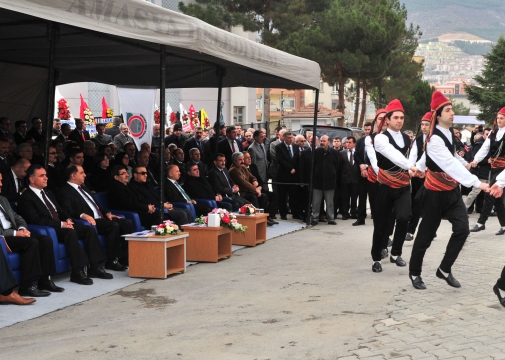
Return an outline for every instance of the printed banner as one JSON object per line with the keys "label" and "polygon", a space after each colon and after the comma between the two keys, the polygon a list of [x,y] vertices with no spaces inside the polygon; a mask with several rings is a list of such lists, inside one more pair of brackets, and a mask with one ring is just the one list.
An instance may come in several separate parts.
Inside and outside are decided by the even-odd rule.
{"label": "printed banner", "polygon": [[118,96],[121,112],[125,121],[129,128],[130,134],[133,138],[138,149],[140,149],[142,143],[148,142],[150,145],[152,138],[152,131],[154,123],[155,102],[156,94],[156,89],[142,89],[117,87]]}

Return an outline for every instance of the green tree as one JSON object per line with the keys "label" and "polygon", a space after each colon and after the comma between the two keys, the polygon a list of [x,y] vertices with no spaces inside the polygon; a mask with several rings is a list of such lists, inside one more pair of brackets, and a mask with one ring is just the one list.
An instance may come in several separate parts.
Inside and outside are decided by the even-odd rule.
{"label": "green tree", "polygon": [[471,103],[479,105],[481,113],[478,115],[478,119],[486,121],[486,123],[493,123],[497,113],[501,108],[505,106],[505,39],[501,36],[498,41],[489,54],[484,55],[486,62],[482,74],[475,77],[476,85],[471,85],[465,86],[465,90]]}
{"label": "green tree", "polygon": [[452,108],[455,114],[456,115],[460,115],[465,116],[469,115],[470,111],[470,108],[465,107],[463,103],[455,101],[450,95],[449,98],[451,100],[452,104]]}
{"label": "green tree", "polygon": [[408,129],[416,132],[418,128],[422,118],[426,112],[430,111],[430,105],[432,94],[435,90],[434,88],[430,86],[428,82],[418,79],[412,92],[403,100],[401,100],[405,111],[405,117],[404,130]]}

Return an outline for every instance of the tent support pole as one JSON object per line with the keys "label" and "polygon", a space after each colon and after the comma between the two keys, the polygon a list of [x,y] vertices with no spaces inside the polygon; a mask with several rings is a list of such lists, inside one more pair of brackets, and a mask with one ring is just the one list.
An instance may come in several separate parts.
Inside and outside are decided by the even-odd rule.
{"label": "tent support pole", "polygon": [[311,219],[311,208],[313,196],[313,189],[314,167],[315,151],[316,147],[317,125],[318,104],[319,100],[319,89],[317,89],[315,94],[314,111],[313,130],[313,134],[311,148],[310,171],[309,189],[307,210],[306,214],[307,218],[307,225],[310,225]]}
{"label": "tent support pole", "polygon": [[47,90],[47,101],[46,124],[46,134],[44,154],[44,167],[47,169],[48,166],[49,146],[52,136],[52,131],[54,114],[55,92],[55,68],[54,70],[55,54],[56,26],[53,22],[48,24],[47,31],[48,38],[49,44],[49,52],[48,75],[47,81],[48,85]]}
{"label": "tent support pole", "polygon": [[[215,125],[214,124],[216,143],[215,154],[219,153],[219,135],[221,126],[220,121],[221,110],[222,94],[223,79],[225,71],[224,68],[223,68],[219,66],[217,69],[218,83],[218,90],[217,109],[217,113]],[[212,162],[215,159],[211,159]]]}
{"label": "tent support pole", "polygon": [[[166,101],[165,97],[166,93],[166,50],[165,45],[161,45],[160,54],[160,133],[161,141],[163,141],[163,136],[165,128],[166,120]],[[159,191],[159,195],[160,203],[158,204],[159,208],[160,218],[160,225],[164,220],[164,186],[166,174],[165,174],[164,151],[164,147],[160,148],[159,164],[160,168]]]}

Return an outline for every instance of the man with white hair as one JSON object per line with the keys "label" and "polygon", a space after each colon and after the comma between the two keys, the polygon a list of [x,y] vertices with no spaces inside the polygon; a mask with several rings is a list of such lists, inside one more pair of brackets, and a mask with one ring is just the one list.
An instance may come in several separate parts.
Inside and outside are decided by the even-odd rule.
{"label": "man with white hair", "polygon": [[119,125],[120,133],[114,137],[114,144],[116,145],[118,152],[120,152],[124,151],[124,146],[128,143],[133,143],[134,145],[134,141],[133,138],[129,135],[128,134],[129,130],[127,125],[123,123]]}

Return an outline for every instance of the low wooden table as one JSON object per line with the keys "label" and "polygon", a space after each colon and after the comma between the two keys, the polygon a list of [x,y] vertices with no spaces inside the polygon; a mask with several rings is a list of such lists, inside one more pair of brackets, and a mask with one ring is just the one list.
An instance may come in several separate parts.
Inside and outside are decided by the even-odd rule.
{"label": "low wooden table", "polygon": [[146,236],[136,236],[132,234],[124,237],[128,241],[129,247],[129,277],[165,278],[171,274],[182,272],[186,272],[186,239],[190,234],[183,232],[177,235],[158,236],[153,234]]}
{"label": "low wooden table", "polygon": [[209,262],[216,262],[220,259],[232,257],[231,229],[222,227],[212,227],[193,225],[183,225],[182,228],[190,236],[187,240],[186,255],[188,261]]}
{"label": "low wooden table", "polygon": [[269,214],[263,213],[264,214],[244,215],[236,214],[238,222],[243,225],[248,227],[245,233],[232,233],[232,244],[237,245],[251,246],[255,246],[258,244],[266,242],[267,233],[267,218]]}

